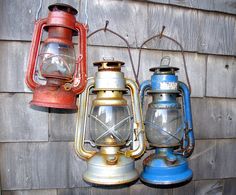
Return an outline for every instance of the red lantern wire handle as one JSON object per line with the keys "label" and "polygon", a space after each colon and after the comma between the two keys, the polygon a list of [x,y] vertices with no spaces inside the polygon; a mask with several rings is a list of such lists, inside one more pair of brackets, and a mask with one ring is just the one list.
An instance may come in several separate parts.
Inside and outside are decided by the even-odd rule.
{"label": "red lantern wire handle", "polygon": [[[86,35],[87,30],[86,28],[83,24],[76,22],[75,27],[79,34],[78,35],[78,42],[80,45],[79,51],[78,52],[78,56],[76,61],[77,67],[80,63],[81,64],[80,69],[80,74],[75,76],[80,76],[79,80],[79,84],[76,82],[75,82],[73,87],[72,88],[73,92],[77,94],[81,93],[85,89],[87,82],[87,70],[86,53],[86,44],[87,46],[86,38],[87,40]],[[78,72],[76,73],[78,74]]]}
{"label": "red lantern wire handle", "polygon": [[28,87],[32,90],[34,90],[37,86],[38,85],[34,80],[34,74],[36,61],[38,53],[40,43],[42,34],[43,27],[45,26],[47,22],[47,18],[43,18],[45,19],[41,19],[35,22],[35,26],[32,40],[30,52],[29,56],[28,67],[26,75],[26,79],[25,81]]}

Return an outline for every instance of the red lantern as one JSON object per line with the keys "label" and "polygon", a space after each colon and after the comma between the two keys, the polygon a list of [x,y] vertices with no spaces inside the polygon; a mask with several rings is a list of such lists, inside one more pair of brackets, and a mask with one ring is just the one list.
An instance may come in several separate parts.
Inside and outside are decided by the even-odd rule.
{"label": "red lantern", "polygon": [[[76,109],[76,95],[81,93],[85,88],[87,80],[86,53],[86,27],[82,24],[76,21],[75,15],[77,14],[77,10],[69,5],[63,4],[53,4],[48,7],[49,11],[48,17],[43,19],[37,20],[35,24],[28,65],[26,77],[26,83],[30,89],[34,91],[33,98],[31,104],[39,106],[48,107],[68,109]],[[72,40],[72,37],[78,35],[78,49],[77,60],[75,56],[75,52]],[[39,49],[43,30],[48,32],[48,37],[44,40],[39,53]]]}

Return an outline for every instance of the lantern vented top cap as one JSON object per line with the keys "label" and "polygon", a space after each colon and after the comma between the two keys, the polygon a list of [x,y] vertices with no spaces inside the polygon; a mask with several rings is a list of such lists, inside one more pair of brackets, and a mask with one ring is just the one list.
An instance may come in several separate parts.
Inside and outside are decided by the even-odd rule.
{"label": "lantern vented top cap", "polygon": [[92,63],[95,65],[93,66],[98,66],[98,71],[119,71],[121,70],[121,66],[125,65],[123,64],[125,63],[121,61],[117,61],[109,59],[110,60],[105,60]]}
{"label": "lantern vented top cap", "polygon": [[170,62],[170,57],[168,56],[164,56],[161,60],[160,65],[159,67],[155,67],[148,69],[152,72],[154,72],[158,74],[176,74],[174,73],[180,69],[176,67],[169,66]]}
{"label": "lantern vented top cap", "polygon": [[157,72],[161,73],[168,72],[173,72],[174,73],[180,69],[176,67],[164,66],[158,66],[160,67],[155,67],[148,69],[152,72],[154,72],[159,73]]}
{"label": "lantern vented top cap", "polygon": [[73,15],[76,15],[78,12],[75,8],[67,4],[61,3],[57,3],[50,5],[48,8],[49,10],[53,12],[54,11],[63,11]]}

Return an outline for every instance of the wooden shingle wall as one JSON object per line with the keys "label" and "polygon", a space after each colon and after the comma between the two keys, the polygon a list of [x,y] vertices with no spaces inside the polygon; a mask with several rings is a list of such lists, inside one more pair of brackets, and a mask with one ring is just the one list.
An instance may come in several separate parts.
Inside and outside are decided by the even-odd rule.
{"label": "wooden shingle wall", "polygon": [[[119,33],[126,38],[132,47],[131,51],[136,68],[138,59],[138,48],[145,39],[161,31],[163,25],[166,26],[165,33],[181,42],[185,50],[188,71],[192,88],[192,107],[194,128],[197,141],[195,150],[189,161],[194,174],[193,180],[185,186],[167,189],[153,188],[144,185],[140,182],[130,186],[122,187],[92,187],[82,180],[82,174],[87,164],[76,156],[73,147],[76,113],[72,112],[30,107],[28,103],[32,99],[32,94],[25,84],[24,79],[35,17],[40,1],[36,0],[0,0],[0,175],[2,195],[66,195],[89,194],[94,195],[103,194],[142,194],[191,195],[215,194],[232,195],[236,194],[236,154],[235,150],[236,146],[236,0],[230,0],[139,0],[133,1],[123,0],[88,0],[87,11],[85,0],[69,0],[65,1],[43,0],[42,7],[38,17],[46,17],[48,5],[57,2],[62,2],[70,4],[79,10],[78,20],[84,22],[88,14],[89,32],[104,26],[106,20],[109,20],[109,28]],[[126,76],[133,78],[131,66],[126,48],[123,41],[108,33],[101,32],[88,40],[88,74],[92,77],[96,69],[92,67],[92,62],[112,56],[127,63],[124,69]],[[169,55],[171,59],[171,64],[180,67],[179,79],[186,82],[184,74],[182,58],[176,45],[163,39],[150,42],[143,51],[141,63],[140,81],[150,78],[149,68],[155,66],[159,63],[162,56]],[[140,172],[142,168],[142,161],[146,155],[135,163]]]}

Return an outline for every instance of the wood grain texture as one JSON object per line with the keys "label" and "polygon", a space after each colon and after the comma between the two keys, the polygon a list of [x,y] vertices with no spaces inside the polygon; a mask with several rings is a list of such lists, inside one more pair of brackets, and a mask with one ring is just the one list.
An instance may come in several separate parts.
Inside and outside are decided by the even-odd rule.
{"label": "wood grain texture", "polygon": [[[85,163],[76,156],[73,149],[72,143],[56,142],[52,142],[50,143],[17,143],[1,144],[0,150],[0,167],[3,190],[43,189],[48,188],[64,188],[85,187],[88,185],[82,181],[82,173],[85,169]],[[230,178],[235,177],[236,170],[234,164],[235,155],[231,152],[235,148],[236,144],[235,140],[201,140],[197,141],[195,151],[190,160],[190,166],[193,170],[195,180],[221,178]],[[130,193],[134,194],[138,192],[143,192],[147,191],[151,194],[160,193],[171,194],[169,190],[162,190],[145,186],[142,184],[137,184],[130,187]],[[113,193],[113,190],[105,188],[100,190],[101,194],[105,191]],[[93,193],[100,194],[97,189]],[[227,162],[227,170],[224,163],[224,162]]]}
{"label": "wood grain texture", "polygon": [[[236,5],[234,0],[205,0],[203,1],[199,0],[195,1],[191,0],[169,0],[169,2],[169,4],[181,6],[191,8],[201,9],[209,11],[214,11],[221,12],[225,13],[236,14]],[[150,1],[155,2],[162,3],[163,1],[156,0],[152,0]],[[168,1],[163,2],[166,3],[168,2]]]}
{"label": "wood grain texture", "polygon": [[206,91],[206,95],[209,96],[216,97],[220,97],[235,98],[236,96],[236,86],[235,88],[236,78],[235,76],[236,72],[236,58],[234,57],[211,56],[208,56],[207,63],[207,72]]}
{"label": "wood grain texture", "polygon": [[223,195],[235,195],[236,193],[236,178],[232,178],[230,179],[226,179],[224,180],[224,184]]}
{"label": "wood grain texture", "polygon": [[206,0],[202,1],[198,0],[195,1],[191,0],[136,0],[138,1],[162,4],[170,5],[174,5],[188,8],[197,9],[215,12],[219,12],[232,14],[236,14],[236,5],[234,0]]}
{"label": "wood grain texture", "polygon": [[[196,180],[206,179],[223,178],[231,178],[235,177],[236,169],[235,165],[234,164],[234,160],[236,157],[236,153],[232,152],[233,151],[235,146],[236,146],[236,142],[235,139],[225,139],[220,140],[200,140],[196,142],[196,146],[193,154],[190,158],[189,163],[190,161],[190,168],[192,168],[194,174],[193,175],[193,179]],[[227,167],[225,164],[227,161]]]}
{"label": "wood grain texture", "polygon": [[173,195],[191,195],[195,194],[194,183],[194,181],[190,181],[192,182],[186,184],[186,185],[174,188],[173,191]]}
{"label": "wood grain texture", "polygon": [[137,184],[130,187],[130,195],[144,194],[153,195],[172,195],[172,189],[163,189],[152,187],[147,186],[143,184]]}
{"label": "wood grain texture", "polygon": [[[36,13],[37,9],[37,0],[31,0],[26,3],[25,1],[24,5],[20,0],[16,1],[12,0],[8,1],[9,0],[4,0],[0,2],[0,11],[1,15],[0,26],[5,28],[0,28],[0,39],[27,40],[31,39],[32,34],[33,30],[34,20],[34,14]],[[22,11],[15,12],[16,9],[20,10]]]}
{"label": "wood grain texture", "polygon": [[0,41],[0,91],[3,92],[30,92],[24,81],[25,79],[25,75],[27,67],[28,56],[30,44],[29,43],[19,42],[14,42]]}
{"label": "wood grain texture", "polygon": [[129,195],[129,187],[128,189],[127,185],[122,185],[124,186],[104,186],[92,187],[91,190],[91,195],[121,195],[119,194],[125,195]]}
{"label": "wood grain texture", "polygon": [[81,188],[65,189],[58,189],[58,191],[57,195],[91,195],[91,187],[87,187],[89,188]]}
{"label": "wood grain texture", "polygon": [[[177,9],[173,10],[173,8],[168,6],[155,6],[149,5],[148,14],[148,35],[149,37],[156,34],[161,31],[163,25],[166,26],[165,33],[167,35],[174,38],[182,44],[184,49],[188,51],[197,51],[201,53],[223,54],[234,55],[236,51],[235,46],[235,26],[236,20],[235,16],[231,16],[216,14],[202,12],[194,10],[189,10]],[[150,42],[147,46],[153,48],[157,48],[166,50],[180,50],[173,42],[163,39],[158,41],[158,39]],[[156,22],[155,18],[160,18],[159,22]]]}
{"label": "wood grain texture", "polygon": [[[186,9],[179,7],[168,5],[135,1],[101,0],[93,0],[88,5],[87,9],[89,32],[105,26],[105,21],[109,20],[110,22],[108,27],[125,37],[132,47],[138,47],[145,40],[149,37],[161,31],[163,25],[166,26],[165,34],[177,39],[183,46],[186,51],[197,51],[201,53],[235,55],[236,49],[236,36],[235,30],[236,16],[217,13],[210,13],[192,9]],[[31,40],[35,17],[38,7],[38,3],[34,0],[27,0],[26,6],[23,7],[19,0],[13,6],[13,1],[8,2],[5,0],[1,2],[1,11],[2,19],[0,24],[5,27],[0,29],[0,39],[7,40]],[[118,46],[124,46],[124,42],[120,39],[109,33],[101,32],[87,41],[91,45]],[[161,40],[160,43],[156,40],[149,43],[148,47],[166,50],[180,50],[173,42]],[[84,1],[80,2],[74,0],[67,2],[80,10],[78,18],[81,22],[85,22],[86,16]],[[46,0],[43,4],[39,17],[47,17],[47,6],[56,1],[50,0]],[[11,6],[17,7],[22,10],[20,13],[8,14],[12,12]]]}
{"label": "wood grain texture", "polygon": [[[133,47],[142,45],[140,44],[149,37],[159,33],[164,25],[166,25],[165,34],[174,38],[180,42],[186,51],[196,51],[204,53],[235,55],[235,44],[236,40],[235,35],[235,25],[236,17],[234,16],[212,13],[208,13],[190,9],[188,10],[176,7],[166,5],[139,3],[127,1],[117,1],[95,0],[90,6],[88,18],[91,31],[104,26],[106,20],[114,21],[114,24],[110,24],[109,27],[125,36],[129,42]],[[90,44],[95,45],[123,45],[122,40],[111,38],[109,33],[107,33],[106,39],[103,32],[89,41]],[[146,45],[147,47],[168,50],[180,50],[174,43],[164,39],[160,40],[162,41],[155,40]],[[122,10],[126,14],[121,14],[116,17],[116,10]],[[136,20],[133,22],[122,17],[131,18],[137,18],[138,24],[136,24]],[[124,28],[126,30],[126,34],[122,33]],[[98,27],[93,27],[95,23]],[[137,16],[136,10],[139,11]],[[113,10],[115,6],[117,9]]]}
{"label": "wood grain texture", "polygon": [[33,141],[48,141],[48,114],[46,108],[42,108],[30,107],[29,103],[32,98],[32,94],[27,94],[1,93],[0,96],[0,142],[10,142]]}
{"label": "wood grain texture", "polygon": [[[88,34],[92,32],[97,29],[105,27],[105,21],[108,20],[109,22],[108,28],[122,35],[129,43],[132,47],[136,47],[140,41],[142,41],[144,37],[147,37],[147,4],[133,1],[121,1],[113,0],[109,1],[105,0],[92,0],[88,5],[88,11],[87,9],[88,17],[89,32]],[[125,44],[123,40],[116,36],[108,32],[104,33],[105,32],[100,32],[89,39],[88,43],[93,45],[120,46],[124,46]],[[79,15],[85,17],[85,13],[83,9],[82,9]],[[85,1],[81,1],[81,9],[84,5]]]}
{"label": "wood grain texture", "polygon": [[195,181],[195,195],[223,195],[224,183],[224,181],[222,180],[204,180],[202,181]]}
{"label": "wood grain texture", "polygon": [[3,190],[2,195],[57,195],[57,190],[26,190],[22,191],[4,191]]}
{"label": "wood grain texture", "polygon": [[235,44],[236,40],[236,17],[234,16],[221,15],[217,14],[205,13],[199,13],[198,16],[198,25],[199,23],[198,29],[194,29],[199,31],[198,32],[198,47],[197,51],[198,51],[202,53],[207,53],[211,51],[210,53],[218,54],[222,54],[224,53],[230,55],[236,55],[236,48]]}
{"label": "wood grain texture", "polygon": [[234,109],[236,105],[236,101],[234,99],[230,99],[206,98],[192,98],[191,102],[192,104],[192,113],[194,129],[196,139],[203,139],[226,138],[236,138],[236,110]]}
{"label": "wood grain texture", "polygon": [[55,109],[50,109],[49,120],[49,128],[50,140],[53,141],[73,141],[74,139],[76,127],[76,119],[77,115],[76,111],[63,110]]}
{"label": "wood grain texture", "polygon": [[[236,4],[235,0],[215,0],[213,1],[214,5],[214,10],[216,11],[220,11],[233,14],[236,14]],[[211,1],[213,0],[209,0]]]}
{"label": "wood grain texture", "polygon": [[[0,29],[0,39],[5,40],[31,40],[32,35],[33,33],[34,23],[36,18],[37,10],[39,9],[40,1],[36,0],[25,0],[23,4],[21,0],[4,0],[0,1],[0,15],[1,19],[0,22],[0,26],[5,27]],[[63,2],[60,0],[44,0],[42,4],[42,8],[39,12],[39,18],[42,18],[47,17],[48,11],[47,7],[51,4],[58,2]],[[77,0],[67,0],[67,3],[70,4],[78,9],[79,8],[79,4]]]}
{"label": "wood grain texture", "polygon": [[[195,10],[186,10],[178,8],[173,8],[166,5],[160,6],[149,4],[148,7],[148,24],[147,28],[148,34],[147,38],[157,34],[161,32],[162,26],[166,26],[164,34],[169,36],[175,39],[182,44],[184,50],[189,51],[196,51],[198,33],[198,12]],[[157,38],[145,45],[151,48],[156,48],[166,50],[180,50],[180,48],[173,42],[164,38],[161,39]]]}
{"label": "wood grain texture", "polygon": [[73,143],[59,142],[51,142],[49,143],[21,143],[1,144],[0,149],[0,167],[2,186],[2,190],[12,190],[35,189],[45,189],[66,188],[83,187],[88,185],[82,180],[82,174],[85,169],[85,162],[78,158],[74,152]]}

